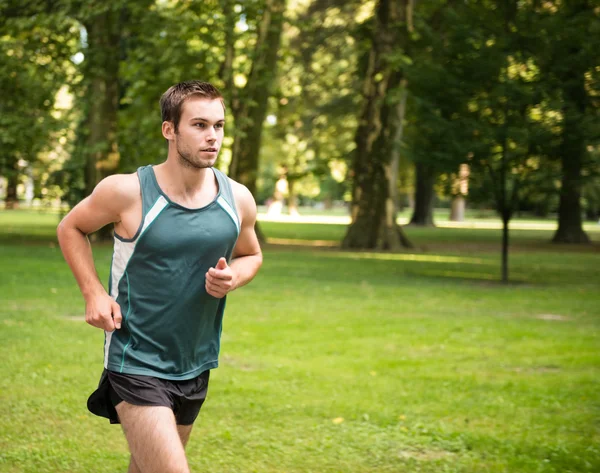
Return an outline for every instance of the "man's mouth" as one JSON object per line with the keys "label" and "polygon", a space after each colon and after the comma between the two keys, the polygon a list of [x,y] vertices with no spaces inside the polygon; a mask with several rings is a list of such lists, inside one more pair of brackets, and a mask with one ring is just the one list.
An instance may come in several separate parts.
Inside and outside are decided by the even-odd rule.
{"label": "man's mouth", "polygon": [[203,149],[200,151],[207,152],[217,152],[217,148],[212,147],[210,148]]}

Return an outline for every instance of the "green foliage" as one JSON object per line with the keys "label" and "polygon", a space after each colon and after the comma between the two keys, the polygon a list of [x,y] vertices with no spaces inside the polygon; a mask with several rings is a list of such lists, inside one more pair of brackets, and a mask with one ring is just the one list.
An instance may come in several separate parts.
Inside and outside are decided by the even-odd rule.
{"label": "green foliage", "polygon": [[35,178],[38,189],[45,188],[49,176],[47,170],[53,170],[54,161],[64,159],[58,143],[64,139],[70,119],[69,112],[63,105],[57,103],[57,94],[72,72],[68,59],[74,53],[76,25],[67,18],[57,13],[43,18],[10,16],[11,10],[5,5],[0,4],[0,12],[5,14],[1,21],[3,34],[0,38],[0,89],[4,92],[0,104],[0,174],[8,179],[9,183],[17,183],[25,175]]}
{"label": "green foliage", "polygon": [[[416,33],[413,37],[413,65],[407,68],[411,98],[409,105],[410,120],[407,131],[407,153],[414,161],[427,163],[444,174],[446,196],[452,193],[451,176],[462,162],[471,163],[471,202],[494,202],[497,209],[515,208],[518,200],[521,207],[539,209],[540,213],[556,210],[562,169],[553,161],[568,152],[564,147],[564,110],[572,108],[564,91],[585,77],[586,105],[579,114],[570,115],[582,137],[577,146],[586,146],[589,151],[583,164],[583,176],[595,173],[598,163],[593,152],[598,142],[598,76],[593,45],[586,39],[593,36],[598,26],[597,15],[586,2],[507,2],[500,5],[492,2],[466,3],[439,1],[417,9]],[[512,198],[509,194],[514,187],[521,191]],[[509,188],[507,195],[501,196],[503,184]]]}
{"label": "green foliage", "polygon": [[412,36],[411,51],[413,55],[413,64],[406,68],[410,98],[408,106],[409,113],[406,134],[406,154],[415,162],[424,162],[441,172],[451,172],[456,170],[459,164],[465,161],[469,149],[470,141],[464,126],[458,119],[471,91],[466,82],[465,78],[472,75],[472,68],[479,73],[473,80],[475,84],[491,72],[484,69],[484,63],[471,66],[462,58],[470,57],[474,39],[471,29],[472,17],[450,2],[440,2],[433,10],[416,8],[416,34]]}
{"label": "green foliage", "polygon": [[159,162],[166,157],[166,142],[161,134],[161,119],[158,99],[172,84],[194,78],[219,84],[218,73],[223,56],[223,14],[219,10],[201,9],[195,2],[162,2],[137,13],[123,42],[123,60],[121,64],[122,89],[120,102],[119,125],[120,172],[133,172],[139,166],[152,162]]}
{"label": "green foliage", "polygon": [[[354,36],[356,5],[350,2],[335,5],[315,2],[305,9],[290,12],[282,45],[278,89],[272,101],[273,113],[277,120],[277,125],[267,128],[267,145],[262,154],[262,163],[272,162],[285,169],[288,180],[308,182],[310,174],[318,179],[319,187],[333,180],[331,166],[335,167],[348,160],[354,146],[353,135],[356,125],[356,109],[359,99],[355,91],[359,85],[355,68],[356,52]],[[322,189],[323,197],[331,197],[331,193]],[[337,198],[341,192],[335,192]]]}
{"label": "green foliage", "polygon": [[[538,7],[538,32],[536,46],[536,55],[542,77],[541,85],[548,108],[554,116],[553,130],[554,138],[548,142],[547,153],[550,159],[561,160],[562,180],[560,213],[559,218],[561,224],[571,220],[570,215],[577,215],[580,211],[579,205],[565,205],[569,199],[577,202],[582,196],[582,206],[589,218],[598,219],[598,190],[600,186],[600,71],[597,58],[597,47],[588,39],[600,34],[600,12],[593,1],[551,2]],[[578,230],[562,232],[559,226],[559,241],[569,240],[567,233],[576,234]]]}
{"label": "green foliage", "polygon": [[[399,183],[405,195],[413,192],[414,163],[425,163],[442,176],[438,188],[445,198],[452,195],[458,164],[471,163],[470,204],[492,206],[502,200],[492,186],[504,171],[507,189],[518,188],[516,199],[504,198],[504,204],[544,214],[556,211],[563,172],[559,157],[583,151],[581,185],[584,208],[591,216],[600,205],[598,195],[600,121],[599,112],[600,84],[594,39],[599,33],[598,11],[590,1],[460,2],[439,0],[406,3],[414,7],[414,28],[384,55],[385,61],[407,79],[409,94],[401,154]],[[106,72],[103,62],[92,58],[85,27],[107,13],[115,20],[109,30],[118,35],[118,44],[102,53],[118,59],[118,115],[114,124],[120,159],[113,172],[132,172],[140,165],[165,159],[166,145],[161,135],[158,98],[172,83],[192,78],[212,81],[224,91],[228,108],[227,139],[218,165],[225,170],[230,165],[234,140],[257,135],[262,123],[247,127],[249,118],[231,112],[257,103],[258,91],[245,88],[263,51],[256,48],[266,4],[264,0],[195,2],[146,0],[99,2],[72,0],[0,1],[0,84],[5,92],[0,102],[0,171],[3,176],[34,177],[37,195],[60,196],[74,204],[86,194],[85,162],[105,144],[90,145],[92,125],[90,108],[103,94],[91,86],[90,79]],[[376,2],[314,0],[305,2],[288,2],[281,46],[278,52],[278,79],[267,110],[277,121],[265,124],[260,161],[258,200],[267,200],[283,167],[299,195],[322,200],[348,198],[351,178],[348,173],[360,121],[358,112],[364,104],[363,82],[373,30]],[[74,95],[76,105],[55,115],[55,95],[61,88]],[[397,104],[405,88],[398,86],[387,91],[386,106]],[[83,62],[69,60],[77,52],[85,54]],[[575,132],[564,133],[568,124]]]}

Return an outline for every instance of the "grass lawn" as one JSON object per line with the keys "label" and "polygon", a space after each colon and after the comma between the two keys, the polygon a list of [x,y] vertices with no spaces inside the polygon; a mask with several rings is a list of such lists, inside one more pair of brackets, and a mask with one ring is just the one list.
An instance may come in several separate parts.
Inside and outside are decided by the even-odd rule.
{"label": "grass lawn", "polygon": [[[192,470],[226,473],[532,472],[600,472],[600,228],[589,227],[594,245],[573,247],[549,245],[550,230],[512,230],[511,285],[499,285],[499,230],[447,228],[405,229],[417,249],[401,253],[345,252],[329,247],[266,245],[264,266],[255,282],[230,296],[225,318],[220,368],[212,373],[208,397],[187,449]],[[120,428],[88,413],[85,404],[101,373],[103,333],[82,322],[83,300],[54,240],[55,215],[0,210],[0,473],[48,472],[125,472],[129,455]],[[338,240],[344,235],[344,226],[263,222],[262,229],[271,240]],[[101,280],[106,281],[112,248],[105,244],[94,247]]]}

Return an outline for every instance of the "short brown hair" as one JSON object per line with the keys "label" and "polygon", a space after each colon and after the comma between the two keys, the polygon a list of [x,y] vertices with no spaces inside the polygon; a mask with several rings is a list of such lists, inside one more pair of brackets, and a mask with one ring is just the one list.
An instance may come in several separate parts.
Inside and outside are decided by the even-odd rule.
{"label": "short brown hair", "polygon": [[177,132],[181,117],[183,103],[191,96],[197,96],[209,99],[221,99],[224,108],[223,96],[219,90],[210,83],[196,80],[192,80],[179,83],[169,88],[161,97],[160,102],[162,121],[170,121],[174,123],[175,132]]}

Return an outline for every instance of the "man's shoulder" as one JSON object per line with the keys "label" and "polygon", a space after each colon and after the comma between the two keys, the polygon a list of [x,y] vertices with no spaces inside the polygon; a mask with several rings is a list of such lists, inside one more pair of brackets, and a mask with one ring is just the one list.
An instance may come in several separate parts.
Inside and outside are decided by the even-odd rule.
{"label": "man's shoulder", "polygon": [[248,199],[254,201],[254,199],[251,193],[248,188],[244,185],[228,177],[234,197],[237,199],[248,200]]}
{"label": "man's shoulder", "polygon": [[239,211],[243,214],[256,214],[256,204],[254,198],[252,194],[246,186],[228,177],[231,187],[234,198]]}
{"label": "man's shoulder", "polygon": [[115,174],[105,177],[96,187],[95,192],[104,195],[110,194],[123,199],[133,199],[140,195],[140,183],[136,173],[130,173],[128,174]]}
{"label": "man's shoulder", "polygon": [[239,192],[248,191],[247,187],[231,178],[232,177],[227,177],[228,180],[232,188],[232,190],[236,190]]}

